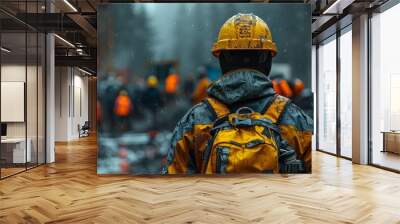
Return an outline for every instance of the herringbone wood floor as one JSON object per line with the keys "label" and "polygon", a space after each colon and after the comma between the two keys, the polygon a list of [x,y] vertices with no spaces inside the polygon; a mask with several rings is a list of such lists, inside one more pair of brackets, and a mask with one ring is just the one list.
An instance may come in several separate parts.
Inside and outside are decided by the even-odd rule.
{"label": "herringbone wood floor", "polygon": [[327,223],[400,223],[400,175],[368,166],[352,165],[350,161],[336,158],[332,156],[316,152],[313,156],[313,174],[307,175],[276,176],[272,175],[243,175],[232,177],[139,177],[117,176],[100,177],[96,175],[96,140],[91,137],[84,140],[57,145],[57,163],[40,167],[7,179],[0,181],[0,223],[178,223]]}

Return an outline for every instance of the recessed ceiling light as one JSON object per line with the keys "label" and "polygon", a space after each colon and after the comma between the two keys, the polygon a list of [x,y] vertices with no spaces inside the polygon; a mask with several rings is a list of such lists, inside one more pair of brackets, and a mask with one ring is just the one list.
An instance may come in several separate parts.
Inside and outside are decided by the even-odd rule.
{"label": "recessed ceiling light", "polygon": [[69,6],[74,12],[78,12],[78,10],[67,0],[63,0],[65,4]]}
{"label": "recessed ceiling light", "polygon": [[1,47],[1,51],[3,51],[7,53],[10,53],[12,51],[4,47]]}
{"label": "recessed ceiling light", "polygon": [[94,75],[93,74],[85,70],[78,67],[78,71],[79,70],[84,73],[90,76]]}
{"label": "recessed ceiling light", "polygon": [[332,13],[331,10],[335,8],[336,6],[337,8],[337,6],[341,0],[337,0],[325,10],[324,11],[322,14],[325,14]]}
{"label": "recessed ceiling light", "polygon": [[60,36],[56,34],[53,35],[63,42],[73,48],[75,48],[75,45],[74,45],[70,42]]}
{"label": "recessed ceiling light", "polygon": [[332,4],[329,5],[327,9],[324,10],[322,14],[325,15],[338,15],[343,14],[343,10],[355,2],[357,0],[337,0],[335,1],[330,1]]}

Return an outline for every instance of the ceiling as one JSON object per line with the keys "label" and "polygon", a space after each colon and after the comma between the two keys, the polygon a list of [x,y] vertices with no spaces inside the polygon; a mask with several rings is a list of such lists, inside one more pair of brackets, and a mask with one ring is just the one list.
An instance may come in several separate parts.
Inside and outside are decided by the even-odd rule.
{"label": "ceiling", "polygon": [[[16,49],[15,54],[22,50],[25,43],[21,38],[23,35],[18,33],[25,32],[25,30],[43,32],[54,32],[59,36],[55,38],[56,50],[56,65],[83,66],[95,72],[97,64],[96,60],[97,56],[97,15],[96,8],[98,4],[106,3],[149,2],[151,1],[107,0],[47,0],[47,6],[45,0],[36,0],[32,1],[20,0],[1,0],[0,5],[0,17],[2,32],[9,34],[3,35],[9,45]],[[356,11],[359,9],[363,10],[368,7],[372,7],[382,4],[388,0],[335,0],[316,0],[278,0],[260,1],[256,0],[255,2],[302,2],[310,4],[313,12],[312,24],[313,38],[317,37],[344,16],[351,10]],[[156,2],[169,2],[167,1],[153,1]]]}

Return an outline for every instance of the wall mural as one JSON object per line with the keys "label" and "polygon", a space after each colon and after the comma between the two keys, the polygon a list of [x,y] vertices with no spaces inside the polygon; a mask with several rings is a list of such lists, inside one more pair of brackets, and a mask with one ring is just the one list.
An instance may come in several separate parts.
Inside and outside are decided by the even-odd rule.
{"label": "wall mural", "polygon": [[311,173],[311,140],[313,129],[313,95],[311,91],[311,10],[308,4],[280,4],[248,3],[232,4],[202,3],[179,3],[171,4],[149,3],[130,3],[126,4],[103,4],[98,7],[98,83],[97,109],[98,129],[98,174],[222,174],[245,173]]}

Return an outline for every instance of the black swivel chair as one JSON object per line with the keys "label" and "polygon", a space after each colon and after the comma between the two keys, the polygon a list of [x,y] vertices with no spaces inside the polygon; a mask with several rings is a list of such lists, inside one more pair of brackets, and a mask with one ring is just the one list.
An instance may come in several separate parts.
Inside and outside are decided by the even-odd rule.
{"label": "black swivel chair", "polygon": [[89,121],[85,121],[84,125],[81,126],[81,128],[79,124],[78,126],[79,134],[79,138],[84,137],[90,136],[89,135],[90,125]]}

